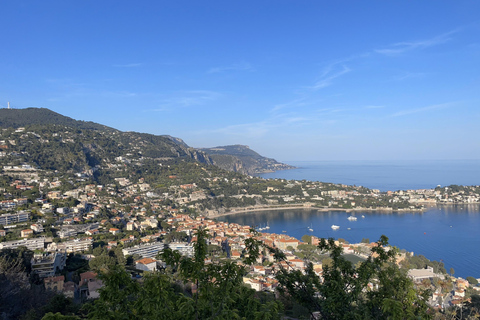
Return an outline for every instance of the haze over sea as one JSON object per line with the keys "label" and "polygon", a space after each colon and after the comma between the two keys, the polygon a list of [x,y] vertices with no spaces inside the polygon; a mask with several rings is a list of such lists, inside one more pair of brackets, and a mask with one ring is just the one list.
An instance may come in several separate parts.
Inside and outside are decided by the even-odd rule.
{"label": "haze over sea", "polygon": [[[286,233],[299,239],[306,233],[321,237],[343,238],[352,243],[360,242],[364,237],[376,242],[383,233],[390,238],[390,244],[425,256],[431,260],[443,261],[448,272],[453,267],[456,276],[464,277],[471,276],[480,278],[480,205],[445,205],[430,208],[424,213],[402,213],[356,212],[357,221],[347,221],[348,213],[339,211],[321,212],[314,210],[283,210],[240,214],[224,217],[223,220],[254,226],[270,225],[269,233]],[[447,186],[452,184],[463,185],[480,185],[480,160],[440,160],[438,161],[330,161],[308,162],[288,162],[299,169],[263,174],[263,178],[279,178],[340,183],[351,185],[360,185],[382,191],[433,188],[438,185]],[[332,224],[339,225],[341,229],[334,231],[330,228]],[[310,225],[314,231],[308,232]]]}

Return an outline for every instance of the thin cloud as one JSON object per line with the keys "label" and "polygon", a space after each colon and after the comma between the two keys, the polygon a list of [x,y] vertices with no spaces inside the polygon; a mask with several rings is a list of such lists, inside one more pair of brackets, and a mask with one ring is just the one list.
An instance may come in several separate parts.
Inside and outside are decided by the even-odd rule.
{"label": "thin cloud", "polygon": [[228,66],[215,67],[208,70],[207,73],[210,74],[217,73],[221,73],[229,71],[254,71],[254,69],[251,65],[251,64],[244,62],[240,62],[242,63],[239,63]]}
{"label": "thin cloud", "polygon": [[411,42],[401,42],[393,44],[389,48],[373,50],[377,53],[385,55],[395,55],[403,53],[409,51],[417,49],[422,49],[442,44],[448,42],[453,38],[450,36],[456,33],[460,30],[455,30],[436,36],[430,39],[423,40]]}
{"label": "thin cloud", "polygon": [[130,68],[139,67],[143,65],[143,63],[131,63],[129,64],[119,64],[113,65],[113,67],[126,68]]}
{"label": "thin cloud", "polygon": [[170,110],[176,108],[183,108],[201,105],[214,101],[218,99],[222,96],[220,93],[212,91],[204,90],[193,90],[189,91],[183,91],[176,94],[176,96],[165,99],[160,102],[159,107],[153,111],[163,111]]}
{"label": "thin cloud", "polygon": [[270,111],[270,112],[275,113],[281,110],[291,108],[296,108],[301,107],[312,104],[308,102],[307,103],[305,98],[300,98],[286,103],[275,105]]}
{"label": "thin cloud", "polygon": [[375,105],[370,105],[368,106],[363,107],[366,109],[380,109],[385,108],[385,106]]}
{"label": "thin cloud", "polygon": [[395,113],[390,116],[391,117],[398,117],[405,116],[422,112],[447,108],[452,106],[458,104],[458,102],[452,102],[448,103],[440,104],[413,109],[403,110]]}
{"label": "thin cloud", "polygon": [[237,124],[211,130],[207,131],[211,133],[252,138],[258,138],[279,129],[283,131],[290,127],[294,127],[303,126],[311,121],[311,119],[293,114],[284,114],[265,119],[260,121],[249,123]]}
{"label": "thin cloud", "polygon": [[319,80],[311,87],[310,86],[311,89],[316,91],[317,90],[322,89],[331,85],[333,80],[346,74],[352,71],[352,70],[345,65],[342,65],[339,69],[336,64],[328,66],[321,76]]}

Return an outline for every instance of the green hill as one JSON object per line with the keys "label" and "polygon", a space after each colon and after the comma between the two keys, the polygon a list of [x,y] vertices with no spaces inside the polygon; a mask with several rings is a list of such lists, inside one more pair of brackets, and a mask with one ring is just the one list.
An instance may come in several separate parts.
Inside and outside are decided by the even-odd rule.
{"label": "green hill", "polygon": [[127,159],[122,161],[132,161],[128,159],[187,159],[210,165],[216,165],[223,169],[250,175],[294,168],[269,158],[264,157],[246,146],[238,145],[201,149],[190,148],[182,139],[166,135],[154,135],[145,133],[125,132],[96,123],[76,120],[62,115],[45,108],[28,108],[24,109],[0,109],[0,128],[4,129],[0,137],[1,143],[8,151],[3,159],[5,163],[13,164],[28,163],[43,169],[76,172],[92,172],[102,163],[113,164],[118,157]]}

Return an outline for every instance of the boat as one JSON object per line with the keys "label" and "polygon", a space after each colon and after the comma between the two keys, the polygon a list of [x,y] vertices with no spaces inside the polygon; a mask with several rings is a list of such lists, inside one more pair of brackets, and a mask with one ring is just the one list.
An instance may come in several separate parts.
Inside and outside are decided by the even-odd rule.
{"label": "boat", "polygon": [[347,230],[351,230],[350,226],[348,229],[347,227]]}
{"label": "boat", "polygon": [[351,221],[356,221],[357,219],[357,217],[351,216],[350,215],[347,219]]}
{"label": "boat", "polygon": [[308,230],[311,232],[313,232],[312,224],[309,228],[308,226]]}
{"label": "boat", "polygon": [[340,228],[340,226],[334,225],[333,225],[330,227],[334,230],[336,230]]}
{"label": "boat", "polygon": [[363,215],[360,217],[365,218],[365,216]]}
{"label": "boat", "polygon": [[266,230],[270,229],[269,224],[268,226],[268,222],[264,228]]}

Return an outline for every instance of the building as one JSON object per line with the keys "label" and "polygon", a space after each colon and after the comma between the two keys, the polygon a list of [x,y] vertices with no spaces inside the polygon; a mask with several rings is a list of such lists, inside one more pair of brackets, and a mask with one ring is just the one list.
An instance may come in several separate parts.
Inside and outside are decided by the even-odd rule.
{"label": "building", "polygon": [[80,276],[80,281],[79,285],[82,286],[87,285],[87,283],[91,281],[96,280],[97,276],[97,273],[90,271],[86,271],[88,272],[81,273]]}
{"label": "building", "polygon": [[39,233],[44,232],[44,229],[42,225],[40,224],[33,224],[32,223],[31,228],[35,233]]}
{"label": "building", "polygon": [[0,236],[6,236],[6,231],[4,230],[0,230]]}
{"label": "building", "polygon": [[137,270],[150,271],[156,271],[157,269],[157,262],[155,259],[149,258],[145,258],[135,261]]}
{"label": "building", "polygon": [[58,232],[59,237],[62,239],[70,237],[73,237],[77,235],[79,233],[74,229],[63,229]]}
{"label": "building", "polygon": [[16,249],[19,247],[23,246],[30,250],[33,250],[44,249],[45,243],[45,236],[40,238],[26,239],[10,241],[6,242],[0,242],[0,250],[3,249]]}
{"label": "building", "polygon": [[68,253],[80,252],[89,250],[92,246],[93,242],[93,238],[85,238],[83,239],[75,239],[73,240],[60,243],[55,243],[55,242],[48,245],[47,249],[53,251],[59,250],[64,251]]}
{"label": "building", "polygon": [[75,292],[76,293],[78,289],[77,285],[73,282],[72,281],[64,282],[63,293],[67,298],[72,298],[72,300],[75,296]]}
{"label": "building", "polygon": [[428,279],[439,278],[443,280],[445,278],[444,275],[434,273],[433,267],[426,267],[428,268],[420,269],[412,269],[408,270],[408,276],[414,281],[420,281],[424,279]]}
{"label": "building", "polygon": [[32,273],[38,274],[40,278],[51,277],[55,276],[56,273],[60,271],[65,267],[66,263],[67,256],[65,252],[52,252],[54,253],[35,254],[31,261],[32,269]]}
{"label": "building", "polygon": [[57,276],[49,277],[45,278],[44,281],[45,288],[46,290],[50,290],[58,292],[62,292],[63,290],[65,277],[62,274],[61,276]]}
{"label": "building", "polygon": [[85,272],[80,274],[80,281],[79,286],[81,286],[82,287],[80,291],[82,296],[83,295],[88,299],[94,299],[99,297],[99,293],[98,291],[102,286],[103,288],[103,284],[101,280],[97,279],[97,274],[93,272],[89,271]]}
{"label": "building", "polygon": [[120,231],[118,228],[110,228],[109,231],[111,234],[115,235],[121,232]]}
{"label": "building", "polygon": [[154,243],[144,244],[139,245],[132,247],[123,249],[122,251],[124,255],[124,256],[137,254],[143,258],[152,258],[156,257],[157,254],[164,249],[165,245],[164,243],[160,242],[152,242]]}
{"label": "building", "polygon": [[31,229],[25,229],[20,231],[21,235],[22,238],[26,238],[34,234],[34,231]]}
{"label": "building", "polygon": [[287,250],[288,247],[293,247],[291,248],[296,249],[299,244],[299,241],[295,239],[278,239],[280,240],[275,240],[275,243],[274,241],[276,247],[282,250]]}
{"label": "building", "polygon": [[181,255],[189,257],[193,257],[194,253],[194,248],[192,245],[185,242],[173,242],[167,245],[171,250],[178,251]]}
{"label": "building", "polygon": [[13,214],[6,214],[0,215],[0,225],[6,225],[24,222],[28,221],[30,218],[30,213],[25,211],[21,211]]}

